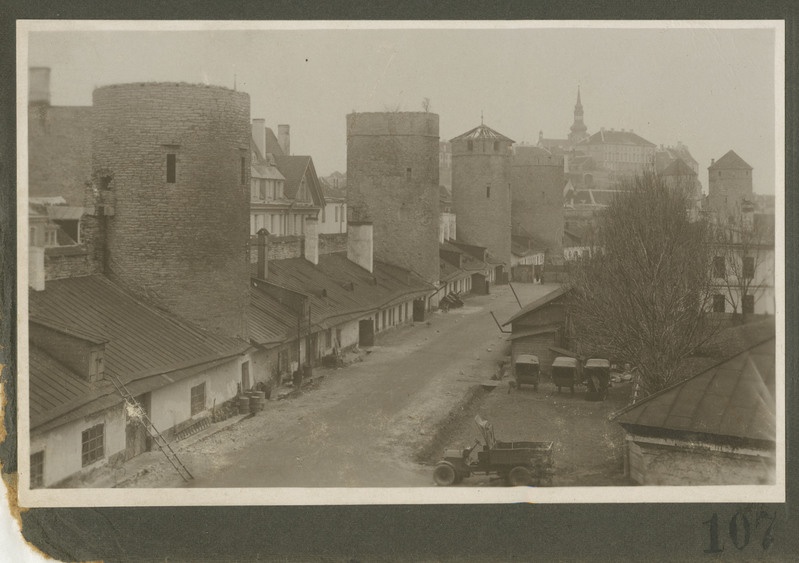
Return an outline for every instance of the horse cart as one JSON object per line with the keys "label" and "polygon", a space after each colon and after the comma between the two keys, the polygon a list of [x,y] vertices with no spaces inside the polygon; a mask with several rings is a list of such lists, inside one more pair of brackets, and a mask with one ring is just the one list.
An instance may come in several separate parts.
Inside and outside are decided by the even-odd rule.
{"label": "horse cart", "polygon": [[570,388],[572,393],[574,393],[574,386],[582,382],[579,373],[580,366],[578,360],[574,358],[561,356],[556,358],[552,364],[552,382],[557,388],[559,393],[562,387]]}
{"label": "horse cart", "polygon": [[483,443],[478,439],[471,448],[445,450],[443,459],[436,464],[433,475],[435,483],[440,486],[449,486],[460,482],[473,474],[498,474],[510,486],[551,485],[553,468],[552,459],[553,442],[534,442],[530,441],[512,442],[502,442],[495,439],[493,428],[490,422],[477,415],[475,421],[483,437]]}

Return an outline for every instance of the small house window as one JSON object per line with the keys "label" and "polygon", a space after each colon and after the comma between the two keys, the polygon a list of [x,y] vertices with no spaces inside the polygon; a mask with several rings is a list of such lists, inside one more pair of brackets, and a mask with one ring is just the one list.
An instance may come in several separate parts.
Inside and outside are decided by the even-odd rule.
{"label": "small house window", "polygon": [[104,424],[100,423],[82,432],[82,466],[87,466],[103,458],[104,456]]}
{"label": "small house window", "polygon": [[176,183],[176,153],[170,153],[166,155],[166,163],[167,167],[166,176],[166,183]]}
{"label": "small house window", "polygon": [[44,461],[44,451],[40,451],[30,455],[30,488],[39,488],[43,486],[44,481],[43,477]]}
{"label": "small house window", "polygon": [[714,294],[713,297],[713,312],[717,313],[721,313],[725,312],[725,307],[726,301],[724,295],[720,294]]}
{"label": "small house window", "polygon": [[742,296],[742,314],[754,314],[754,295],[750,294]]}
{"label": "small house window", "polygon": [[486,198],[490,198],[490,185],[488,186],[486,186]]}
{"label": "small house window", "polygon": [[190,389],[190,406],[191,417],[205,410],[206,398],[206,391],[205,382],[204,382]]}
{"label": "small house window", "polygon": [[743,257],[743,278],[748,279],[753,279],[754,277],[755,266],[754,261],[754,257],[748,256]]}
{"label": "small house window", "polygon": [[726,278],[726,271],[725,260],[723,256],[715,256],[713,260],[713,267],[714,277],[719,278]]}

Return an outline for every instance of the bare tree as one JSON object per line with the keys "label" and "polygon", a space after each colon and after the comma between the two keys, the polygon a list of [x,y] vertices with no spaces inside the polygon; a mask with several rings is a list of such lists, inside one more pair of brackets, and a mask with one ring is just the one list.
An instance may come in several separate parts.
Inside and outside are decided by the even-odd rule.
{"label": "bare tree", "polygon": [[711,248],[708,225],[702,220],[692,221],[688,210],[689,202],[683,190],[674,189],[656,174],[648,172],[624,181],[620,187],[624,189],[598,217],[597,250],[573,267],[568,282],[571,287],[570,330],[575,346],[583,355],[605,357],[621,362],[628,362],[638,368],[640,393],[647,396],[678,380],[678,364],[711,337],[717,327],[706,314],[711,295],[710,270]]}
{"label": "bare tree", "polygon": [[[754,313],[755,302],[762,296],[766,288],[773,284],[773,262],[774,240],[773,225],[762,217],[756,216],[752,204],[745,202],[729,215],[716,219],[713,225],[713,283],[718,295],[723,295],[725,303],[731,306],[734,321],[739,322],[743,320],[743,314]],[[719,309],[718,304],[713,304]]]}

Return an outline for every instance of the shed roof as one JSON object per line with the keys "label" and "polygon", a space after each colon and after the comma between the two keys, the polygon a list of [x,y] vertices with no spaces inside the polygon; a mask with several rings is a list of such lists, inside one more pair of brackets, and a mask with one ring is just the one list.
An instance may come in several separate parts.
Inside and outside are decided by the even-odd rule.
{"label": "shed roof", "polygon": [[524,307],[508,319],[502,326],[506,326],[518,319],[536,310],[569,292],[570,288],[562,286],[544,296],[532,302]]}
{"label": "shed roof", "polygon": [[614,419],[622,425],[749,440],[774,442],[776,438],[775,373],[775,338],[772,337],[690,378],[650,396],[615,414]]}

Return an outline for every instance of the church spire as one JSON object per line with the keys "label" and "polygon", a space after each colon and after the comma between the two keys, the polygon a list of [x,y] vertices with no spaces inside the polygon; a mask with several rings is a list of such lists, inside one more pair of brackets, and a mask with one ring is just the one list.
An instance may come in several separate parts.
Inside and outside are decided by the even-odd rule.
{"label": "church spire", "polygon": [[569,140],[572,144],[575,144],[588,136],[586,127],[583,121],[583,107],[581,101],[581,96],[580,87],[578,84],[577,99],[574,109],[574,121],[570,129],[570,132],[568,136]]}

